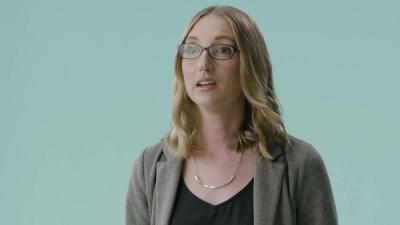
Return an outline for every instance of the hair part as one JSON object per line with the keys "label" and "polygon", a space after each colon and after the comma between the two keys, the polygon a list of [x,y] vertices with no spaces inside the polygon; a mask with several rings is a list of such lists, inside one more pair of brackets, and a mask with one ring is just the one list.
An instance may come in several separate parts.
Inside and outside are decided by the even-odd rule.
{"label": "hair part", "polygon": [[[235,44],[238,48],[240,52],[240,65],[239,78],[242,91],[245,98],[245,108],[244,117],[241,125],[234,138],[235,141],[234,146],[237,151],[243,151],[251,147],[256,147],[260,156],[264,158],[271,159],[271,155],[267,147],[274,142],[282,145],[291,144],[281,117],[281,113],[278,100],[275,94],[273,83],[272,69],[266,44],[262,34],[255,23],[247,14],[236,8],[229,6],[210,6],[198,12],[192,19],[183,36],[181,43],[185,41],[186,37],[198,20],[204,16],[210,14],[224,17],[229,24],[234,34]],[[182,67],[182,59],[178,53],[175,55],[175,76],[173,87],[172,127],[164,139],[167,147],[181,157],[186,158],[192,154],[196,145],[195,141],[198,134],[197,119],[195,115],[196,104],[189,97],[185,88]]]}

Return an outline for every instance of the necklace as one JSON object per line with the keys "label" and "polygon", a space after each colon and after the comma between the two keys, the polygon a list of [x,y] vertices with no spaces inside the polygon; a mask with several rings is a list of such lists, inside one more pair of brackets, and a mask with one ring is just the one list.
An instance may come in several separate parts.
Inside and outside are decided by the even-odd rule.
{"label": "necklace", "polygon": [[243,153],[243,151],[242,151],[240,156],[238,164],[234,173],[229,179],[222,184],[220,185],[215,186],[213,185],[208,185],[202,182],[198,175],[198,171],[197,164],[195,158],[196,157],[193,157],[195,165],[195,175],[194,177],[197,183],[203,187],[209,189],[218,189],[226,186],[232,182],[236,177],[240,163],[242,159]]}

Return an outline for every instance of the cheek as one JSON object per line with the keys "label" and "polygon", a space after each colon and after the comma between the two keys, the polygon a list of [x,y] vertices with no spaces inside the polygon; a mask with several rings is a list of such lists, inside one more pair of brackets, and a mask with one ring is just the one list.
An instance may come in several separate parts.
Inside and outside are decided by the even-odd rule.
{"label": "cheek", "polygon": [[228,75],[230,80],[233,82],[237,82],[239,80],[239,76],[240,70],[239,62],[234,61],[230,63],[226,65],[225,65],[223,69],[226,74],[227,75]]}
{"label": "cheek", "polygon": [[241,92],[240,77],[239,78],[240,73],[240,69],[239,62],[237,62],[235,63],[230,65],[228,71],[229,69],[229,74],[231,75],[230,79],[232,88],[233,87],[235,87],[235,89],[240,89],[240,93]]}
{"label": "cheek", "polygon": [[182,63],[182,70],[184,82],[186,89],[190,88],[191,78],[192,77],[194,77],[190,74],[192,73],[191,69],[192,67],[186,63]]}
{"label": "cheek", "polygon": [[182,71],[184,78],[188,77],[188,75],[190,72],[190,68],[187,63],[182,63],[182,64],[181,68],[182,66]]}
{"label": "cheek", "polygon": [[235,57],[230,60],[223,61],[219,62],[221,63],[219,67],[220,67],[222,71],[224,71],[229,74],[236,75],[240,74],[239,73],[240,63],[240,59],[237,57]]}
{"label": "cheek", "polygon": [[237,76],[239,76],[240,68],[240,60],[238,58],[234,58],[237,59],[233,61],[235,62],[232,64],[232,68],[231,68],[233,73],[237,74]]}
{"label": "cheek", "polygon": [[230,67],[230,73],[234,75],[235,79],[239,79],[239,67],[238,65],[234,65],[234,67],[233,65],[231,69]]}

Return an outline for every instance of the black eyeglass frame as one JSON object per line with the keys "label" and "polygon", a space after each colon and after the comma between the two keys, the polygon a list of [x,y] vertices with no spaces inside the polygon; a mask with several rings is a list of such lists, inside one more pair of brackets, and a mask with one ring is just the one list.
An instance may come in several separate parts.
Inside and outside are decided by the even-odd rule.
{"label": "black eyeglass frame", "polygon": [[[216,60],[228,60],[232,59],[235,53],[238,52],[239,52],[239,50],[236,46],[228,44],[215,44],[208,47],[203,47],[197,44],[189,43],[183,43],[179,45],[178,46],[178,52],[180,56],[184,59],[193,59],[197,58],[201,55],[204,50],[206,50],[209,57]],[[221,59],[213,57],[210,53],[209,49],[216,46],[227,46],[232,48],[233,50],[232,54],[229,58],[225,59]],[[181,52],[181,47],[185,45],[191,45],[198,46],[201,50],[199,54],[195,57],[191,58],[185,57],[183,57],[183,54]]]}

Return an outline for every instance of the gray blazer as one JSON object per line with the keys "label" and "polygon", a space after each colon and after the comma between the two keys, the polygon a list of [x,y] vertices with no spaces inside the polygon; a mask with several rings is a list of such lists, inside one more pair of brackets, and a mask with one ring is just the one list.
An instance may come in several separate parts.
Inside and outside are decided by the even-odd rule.
{"label": "gray blazer", "polygon": [[[323,160],[313,146],[301,140],[289,135],[292,145],[283,147],[276,144],[270,145],[269,149],[273,159],[258,159],[256,163],[256,170],[254,180],[254,225],[338,225],[336,209],[329,179]],[[127,193],[126,204],[126,225],[168,225],[172,214],[182,168],[182,160],[170,152],[162,141],[145,149],[135,162]]]}

